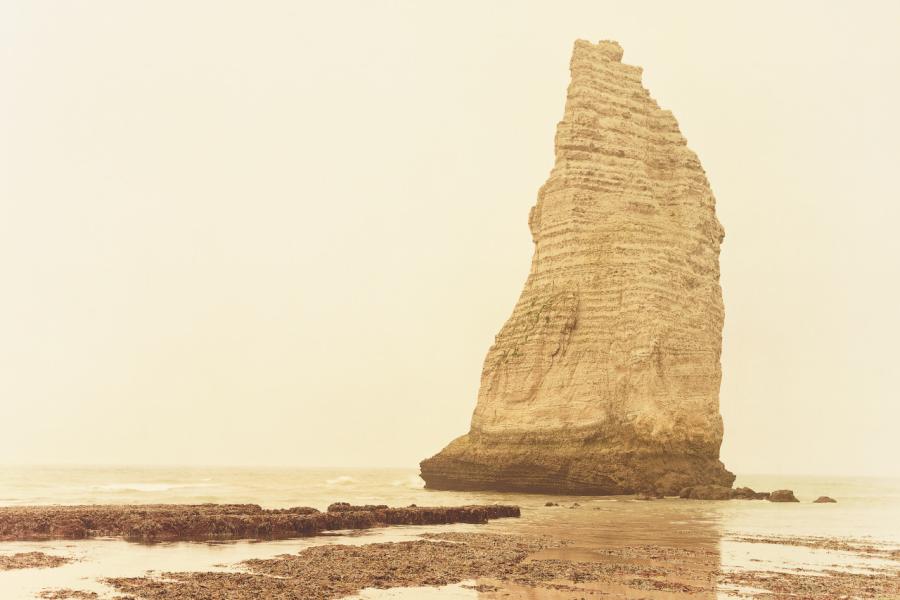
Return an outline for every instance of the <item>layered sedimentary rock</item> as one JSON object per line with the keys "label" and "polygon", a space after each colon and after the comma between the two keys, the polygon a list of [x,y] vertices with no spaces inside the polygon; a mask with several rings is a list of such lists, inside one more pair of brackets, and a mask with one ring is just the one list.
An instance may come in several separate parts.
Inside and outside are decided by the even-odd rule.
{"label": "layered sedimentary rock", "polygon": [[721,337],[724,313],[719,277],[719,248],[725,234],[715,214],[715,200],[698,158],[688,147],[671,112],[661,109],[641,83],[641,68],[621,63],[623,50],[616,42],[591,43],[579,40],[575,43],[565,112],[555,137],[556,163],[527,219],[535,246],[530,273],[512,315],[496,337],[484,363],[480,390],[469,433],[451,442],[444,450],[420,464],[426,487],[444,489],[485,489],[597,494],[647,492],[675,494],[689,485],[730,485],[735,478],[718,459],[723,430],[719,407]]}

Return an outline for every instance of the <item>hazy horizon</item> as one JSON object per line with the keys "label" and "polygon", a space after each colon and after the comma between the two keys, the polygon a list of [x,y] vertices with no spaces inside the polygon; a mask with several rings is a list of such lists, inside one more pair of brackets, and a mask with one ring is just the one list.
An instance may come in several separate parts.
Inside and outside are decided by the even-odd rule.
{"label": "hazy horizon", "polygon": [[485,354],[522,290],[533,248],[526,217],[553,163],[553,135],[563,111],[572,43],[578,38],[621,42],[626,63],[644,67],[644,84],[663,108],[671,110],[709,177],[726,234],[721,255],[725,316],[721,409],[726,426],[721,459],[733,473],[900,477],[895,339],[900,338],[900,207],[891,177],[900,159],[899,5],[870,2],[852,8],[809,3],[753,5],[584,2],[435,4],[343,2],[310,6],[279,0],[255,6],[199,0],[175,3],[97,1],[87,4],[10,2],[0,6],[0,73],[9,88],[0,97],[0,389],[6,427],[0,441],[0,464],[323,467],[413,466],[468,430]]}
{"label": "hazy horizon", "polygon": [[[149,470],[160,471],[193,470],[209,471],[220,470],[251,470],[255,469],[277,471],[325,471],[333,474],[343,471],[347,472],[366,471],[407,471],[419,468],[417,462],[408,464],[388,465],[382,464],[358,465],[261,464],[176,464],[140,463],[56,463],[0,462],[1,467],[27,469],[57,469],[71,470],[75,469],[94,470]],[[830,472],[793,472],[771,473],[752,471],[735,472],[737,485],[741,483],[741,478],[756,477],[832,477],[844,479],[869,479],[883,481],[900,481],[900,474],[869,474]]]}

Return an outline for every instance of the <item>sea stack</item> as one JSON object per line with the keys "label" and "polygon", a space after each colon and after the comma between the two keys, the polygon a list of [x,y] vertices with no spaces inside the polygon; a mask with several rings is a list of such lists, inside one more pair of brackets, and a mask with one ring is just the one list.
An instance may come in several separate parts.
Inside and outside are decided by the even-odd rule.
{"label": "sea stack", "polygon": [[535,247],[528,279],[512,314],[488,351],[470,431],[421,464],[421,474],[429,489],[490,490],[575,494],[621,494],[643,492],[672,495],[691,485],[731,486],[735,478],[718,459],[724,429],[719,411],[720,361],[724,310],[719,278],[719,250],[725,233],[716,216],[714,196],[697,156],[688,148],[672,112],[660,108],[641,83],[642,68],[622,63],[623,50],[617,42],[575,42],[564,116],[555,133],[555,164],[527,218]]}

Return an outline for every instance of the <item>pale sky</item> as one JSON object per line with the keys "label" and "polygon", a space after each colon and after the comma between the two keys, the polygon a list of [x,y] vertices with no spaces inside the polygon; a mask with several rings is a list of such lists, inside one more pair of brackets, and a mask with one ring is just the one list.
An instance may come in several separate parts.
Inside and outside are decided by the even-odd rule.
{"label": "pale sky", "polygon": [[562,114],[573,40],[617,39],[625,49],[624,62],[644,67],[644,83],[662,107],[672,110],[709,175],[726,235],[721,262],[726,311],[721,408],[725,420],[724,463],[734,472],[900,475],[898,345],[900,338],[900,208],[896,183],[900,154],[900,9],[898,3],[751,2],[388,2],[58,1],[2,0],[0,15],[0,462],[219,465],[413,466],[468,429],[485,353],[520,293],[533,251],[526,216],[553,163],[553,131]]}

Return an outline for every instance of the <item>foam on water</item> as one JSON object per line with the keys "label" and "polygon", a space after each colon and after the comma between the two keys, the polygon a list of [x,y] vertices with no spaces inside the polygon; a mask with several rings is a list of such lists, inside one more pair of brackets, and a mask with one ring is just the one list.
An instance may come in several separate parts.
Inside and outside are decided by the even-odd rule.
{"label": "foam on water", "polygon": [[91,489],[96,491],[107,492],[131,491],[138,492],[166,492],[179,489],[188,488],[197,488],[212,487],[211,484],[203,483],[190,484],[174,483],[139,483],[114,483],[102,485],[92,486]]}
{"label": "foam on water", "polygon": [[331,479],[326,480],[326,484],[330,486],[350,484],[354,483],[355,479],[352,477],[343,475],[338,477]]}

